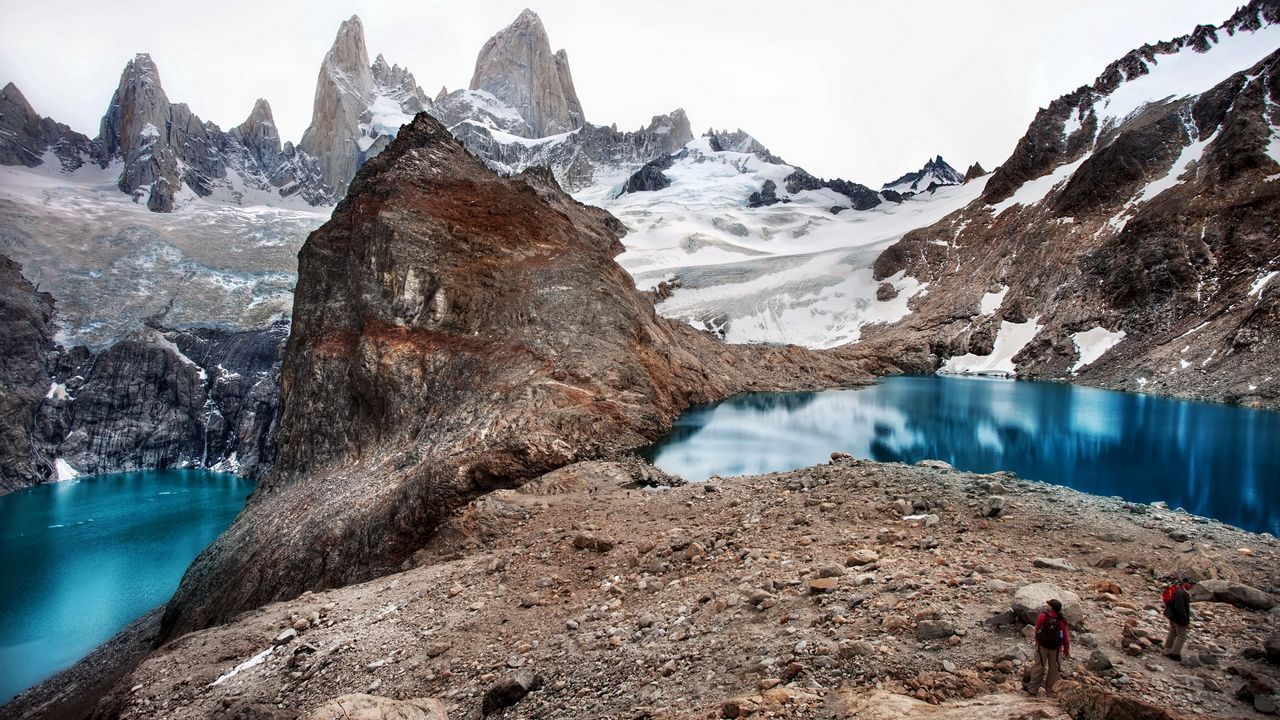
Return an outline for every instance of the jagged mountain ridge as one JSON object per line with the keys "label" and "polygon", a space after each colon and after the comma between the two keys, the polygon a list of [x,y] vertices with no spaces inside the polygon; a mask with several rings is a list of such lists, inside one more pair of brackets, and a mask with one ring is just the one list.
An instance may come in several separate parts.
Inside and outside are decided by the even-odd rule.
{"label": "jagged mountain ridge", "polygon": [[617,180],[654,157],[675,151],[693,137],[682,109],[655,117],[649,125],[631,133],[586,123],[563,49],[553,54],[540,19],[528,9],[481,48],[470,89],[441,94],[433,104],[406,68],[389,64],[381,54],[370,64],[361,20],[355,15],[342,23],[318,73],[311,123],[297,146],[280,140],[266,100],[258,100],[245,123],[227,132],[198,118],[185,104],[171,103],[163,91],[156,64],[143,52],[127,64],[96,139],[92,141],[47,118],[40,118],[11,83],[0,101],[0,145],[0,164],[38,166],[52,147],[69,174],[88,161],[103,169],[120,165],[119,188],[157,212],[167,212],[199,197],[230,204],[267,203],[296,196],[312,206],[332,205],[343,193],[358,167],[383,149],[400,127],[424,109],[438,117],[496,170],[514,174],[534,165],[549,165],[563,186],[576,191],[597,182]]}
{"label": "jagged mountain ridge", "polygon": [[931,192],[937,188],[949,185],[958,185],[964,183],[967,178],[967,174],[962,174],[943,160],[943,156],[939,155],[927,161],[922,168],[916,171],[906,173],[898,178],[883,185],[882,191],[894,192],[899,194]]}
{"label": "jagged mountain ridge", "polygon": [[1280,250],[1276,222],[1280,212],[1280,2],[1254,0],[1220,26],[1201,26],[1187,36],[1137,49],[1107,68],[1094,83],[1061,97],[1040,111],[1008,160],[990,176],[982,197],[934,226],[911,233],[876,260],[877,278],[904,274],[930,284],[930,293],[913,304],[913,314],[870,340],[901,355],[901,367],[915,371],[989,372],[1064,379],[1134,391],[1152,391],[1265,406],[1280,405],[1280,348],[1274,340],[1280,327]]}

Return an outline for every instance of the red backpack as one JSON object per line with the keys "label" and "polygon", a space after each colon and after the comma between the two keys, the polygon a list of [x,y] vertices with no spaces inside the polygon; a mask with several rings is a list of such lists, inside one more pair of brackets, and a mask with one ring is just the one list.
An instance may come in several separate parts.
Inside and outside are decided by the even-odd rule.
{"label": "red backpack", "polygon": [[1165,605],[1168,605],[1172,603],[1176,592],[1182,585],[1177,584],[1168,586],[1162,593],[1162,600]]}

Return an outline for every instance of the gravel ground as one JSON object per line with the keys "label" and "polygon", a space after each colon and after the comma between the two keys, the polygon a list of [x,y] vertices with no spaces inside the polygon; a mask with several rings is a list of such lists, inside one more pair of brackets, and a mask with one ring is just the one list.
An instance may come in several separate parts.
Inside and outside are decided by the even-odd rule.
{"label": "gravel ground", "polygon": [[314,593],[249,612],[229,624],[184,636],[155,651],[99,706],[104,714],[132,718],[297,718],[346,693],[367,693],[389,699],[436,698],[453,718],[479,717],[486,694],[497,684],[521,681],[537,688],[491,718],[893,717],[1063,717],[1063,706],[1018,692],[1031,647],[1030,630],[1011,613],[1020,587],[1043,582],[1080,597],[1063,689],[1102,690],[1171,709],[1179,716],[1265,717],[1236,695],[1251,674],[1255,693],[1280,683],[1280,673],[1261,651],[1280,626],[1280,612],[1197,601],[1190,641],[1180,664],[1159,654],[1166,625],[1159,612],[1160,576],[1180,570],[1259,588],[1253,602],[1266,605],[1280,585],[1280,542],[1165,508],[1135,505],[1000,474],[956,473],[940,462],[908,466],[837,458],[829,464],[790,472],[657,489],[634,488],[637,463],[585,462],[553,472],[519,489],[493,492],[458,512],[404,572],[359,585]]}

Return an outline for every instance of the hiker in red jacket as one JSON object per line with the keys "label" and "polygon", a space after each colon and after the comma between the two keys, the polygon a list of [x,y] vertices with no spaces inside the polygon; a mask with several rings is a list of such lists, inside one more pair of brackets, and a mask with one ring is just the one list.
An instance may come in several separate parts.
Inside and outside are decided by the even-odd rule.
{"label": "hiker in red jacket", "polygon": [[1060,657],[1070,658],[1070,636],[1067,622],[1062,614],[1062,603],[1057,599],[1050,599],[1047,603],[1047,611],[1040,614],[1035,625],[1034,639],[1037,655],[1027,692],[1033,697],[1037,696],[1042,683],[1048,696],[1053,698],[1060,673]]}
{"label": "hiker in red jacket", "polygon": [[1175,661],[1181,661],[1181,652],[1187,639],[1191,616],[1190,591],[1193,585],[1185,578],[1181,578],[1166,588],[1162,595],[1162,600],[1165,606],[1164,613],[1169,622],[1169,629],[1164,644],[1166,655]]}

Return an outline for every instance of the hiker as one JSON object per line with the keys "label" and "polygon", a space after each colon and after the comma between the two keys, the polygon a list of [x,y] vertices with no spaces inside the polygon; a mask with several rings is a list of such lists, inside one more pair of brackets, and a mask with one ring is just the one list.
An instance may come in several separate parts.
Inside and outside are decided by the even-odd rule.
{"label": "hiker", "polygon": [[1163,645],[1166,655],[1173,660],[1181,661],[1181,653],[1187,639],[1191,617],[1190,590],[1193,585],[1184,578],[1181,578],[1166,588],[1162,595],[1164,606],[1164,616],[1169,620],[1169,630]]}
{"label": "hiker", "polygon": [[1060,673],[1060,658],[1070,658],[1070,638],[1068,625],[1062,614],[1062,603],[1057,599],[1050,599],[1047,603],[1047,610],[1038,616],[1033,637],[1037,652],[1036,658],[1027,692],[1033,697],[1037,696],[1042,683],[1048,696],[1053,698]]}

